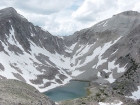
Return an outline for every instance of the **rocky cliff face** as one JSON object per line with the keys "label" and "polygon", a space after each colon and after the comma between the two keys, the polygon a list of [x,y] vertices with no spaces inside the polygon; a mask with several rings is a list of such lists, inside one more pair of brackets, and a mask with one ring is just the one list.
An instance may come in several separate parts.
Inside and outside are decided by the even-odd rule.
{"label": "rocky cliff face", "polygon": [[[133,11],[127,11],[113,16],[113,17],[100,22],[91,27],[74,33],[73,35],[61,37],[53,36],[49,32],[43,31],[39,26],[35,26],[22,16],[17,13],[13,8],[7,8],[0,11],[0,68],[0,78],[6,78],[17,79],[25,82],[32,85],[41,91],[44,91],[68,82],[72,78],[76,79],[89,80],[96,82],[100,84],[111,84],[108,88],[113,90],[115,86],[117,88],[115,91],[128,96],[133,95],[133,92],[138,90],[140,83],[139,64],[140,60],[139,55],[140,55],[139,51],[140,21],[140,13]],[[126,85],[122,86],[126,81],[128,81]],[[127,91],[126,86],[129,87]]]}

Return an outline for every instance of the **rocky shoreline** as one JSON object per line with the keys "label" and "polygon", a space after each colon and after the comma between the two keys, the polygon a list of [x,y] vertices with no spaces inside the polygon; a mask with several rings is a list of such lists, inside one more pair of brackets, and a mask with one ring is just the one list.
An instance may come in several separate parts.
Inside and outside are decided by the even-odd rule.
{"label": "rocky shoreline", "polygon": [[134,100],[130,98],[128,98],[122,95],[115,93],[111,92],[113,91],[108,90],[108,86],[106,85],[102,86],[104,85],[100,85],[97,83],[91,83],[89,87],[87,88],[88,92],[88,96],[80,98],[79,98],[72,100],[67,100],[59,102],[59,105],[102,105],[102,103],[104,103],[103,105],[106,105],[104,104],[108,105],[138,105],[140,104],[138,100]]}

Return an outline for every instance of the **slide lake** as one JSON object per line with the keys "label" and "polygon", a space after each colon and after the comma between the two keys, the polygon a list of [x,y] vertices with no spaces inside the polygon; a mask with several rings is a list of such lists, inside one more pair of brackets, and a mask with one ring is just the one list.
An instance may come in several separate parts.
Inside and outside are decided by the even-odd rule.
{"label": "slide lake", "polygon": [[67,84],[59,87],[57,87],[53,89],[49,90],[43,93],[46,95],[52,100],[57,102],[60,101],[65,100],[69,100],[71,99],[83,97],[87,95],[87,92],[85,88],[88,86],[89,82],[79,81],[69,81],[71,82]]}

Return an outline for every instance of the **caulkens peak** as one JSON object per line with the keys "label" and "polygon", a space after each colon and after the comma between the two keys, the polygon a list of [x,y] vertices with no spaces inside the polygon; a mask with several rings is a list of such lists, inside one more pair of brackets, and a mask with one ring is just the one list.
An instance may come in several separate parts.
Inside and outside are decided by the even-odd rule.
{"label": "caulkens peak", "polygon": [[2,20],[6,18],[12,18],[13,17],[21,19],[23,21],[29,21],[22,16],[23,15],[18,14],[16,10],[12,7],[8,7],[6,8],[5,8],[1,10],[0,11],[0,20]]}

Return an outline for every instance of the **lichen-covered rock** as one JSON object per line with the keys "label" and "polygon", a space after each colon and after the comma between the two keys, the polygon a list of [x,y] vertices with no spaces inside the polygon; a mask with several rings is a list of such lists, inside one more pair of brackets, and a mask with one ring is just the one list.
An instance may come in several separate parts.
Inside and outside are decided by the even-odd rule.
{"label": "lichen-covered rock", "polygon": [[21,82],[17,80],[13,80],[3,79],[5,80],[0,80],[0,105],[54,105],[56,104],[52,101],[46,96],[41,93],[33,87],[25,83]]}

